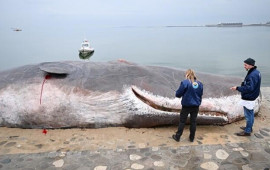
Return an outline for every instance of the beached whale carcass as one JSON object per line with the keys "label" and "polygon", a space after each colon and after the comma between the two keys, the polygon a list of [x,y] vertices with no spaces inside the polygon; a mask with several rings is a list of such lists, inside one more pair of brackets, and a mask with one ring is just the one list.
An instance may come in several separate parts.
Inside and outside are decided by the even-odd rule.
{"label": "beached whale carcass", "polygon": [[[129,63],[123,60],[109,62],[81,62],[77,61],[55,62],[50,62],[33,65],[28,65],[5,71],[0,72],[0,125],[10,127],[33,128],[62,128],[81,127],[96,128],[112,126],[139,127],[151,127],[155,126],[177,124],[179,120],[179,112],[181,108],[180,99],[174,97],[175,91],[178,87],[180,82],[184,77],[184,70],[180,70],[172,68],[156,66],[146,66]],[[237,92],[233,92],[228,88],[241,83],[242,79],[235,77],[220,76],[201,73],[197,73],[198,79],[204,83],[204,92],[203,99],[198,118],[198,124],[226,124],[240,119],[244,117],[242,107],[238,104],[240,96]],[[259,112],[260,100],[258,99],[256,103],[255,113]]]}

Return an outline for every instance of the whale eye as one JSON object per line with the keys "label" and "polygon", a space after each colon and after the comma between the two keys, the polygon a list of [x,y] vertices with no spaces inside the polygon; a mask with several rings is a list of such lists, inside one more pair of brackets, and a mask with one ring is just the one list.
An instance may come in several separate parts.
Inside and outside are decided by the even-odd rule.
{"label": "whale eye", "polygon": [[197,82],[193,82],[192,87],[193,85],[193,88],[197,89],[198,87],[198,83]]}

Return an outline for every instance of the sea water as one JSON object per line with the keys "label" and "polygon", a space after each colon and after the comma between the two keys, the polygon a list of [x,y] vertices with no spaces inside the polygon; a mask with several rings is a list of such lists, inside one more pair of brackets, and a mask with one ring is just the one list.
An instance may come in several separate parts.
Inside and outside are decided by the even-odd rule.
{"label": "sea water", "polygon": [[8,29],[0,29],[0,71],[1,71],[28,64],[33,64],[42,62],[61,61],[66,61],[71,60],[80,61],[78,50],[83,39],[88,39],[95,52],[87,62],[104,62],[122,59],[139,64],[146,65],[155,65],[172,67],[184,69],[192,68],[197,72],[203,72],[215,74],[245,77],[246,72],[243,66],[243,61],[250,57],[256,60],[256,64],[262,75],[262,86],[269,86],[270,80],[270,45],[270,27],[264,26],[236,27],[179,27],[157,26],[103,26],[91,27],[90,24],[88,28],[83,28],[72,26],[63,29],[58,27],[34,29],[35,28],[25,28],[19,32],[15,32]]}

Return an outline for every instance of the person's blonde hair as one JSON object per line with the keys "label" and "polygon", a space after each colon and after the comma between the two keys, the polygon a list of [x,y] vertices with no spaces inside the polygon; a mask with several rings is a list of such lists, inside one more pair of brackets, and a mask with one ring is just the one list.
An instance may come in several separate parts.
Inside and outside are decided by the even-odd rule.
{"label": "person's blonde hair", "polygon": [[194,70],[190,69],[189,68],[186,72],[186,78],[192,81],[192,83],[196,80],[196,76]]}

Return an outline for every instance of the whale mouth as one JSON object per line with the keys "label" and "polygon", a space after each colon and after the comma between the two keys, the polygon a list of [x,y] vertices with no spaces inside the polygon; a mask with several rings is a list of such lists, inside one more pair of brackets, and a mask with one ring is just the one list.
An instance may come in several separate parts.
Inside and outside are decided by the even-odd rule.
{"label": "whale mouth", "polygon": [[[182,109],[181,102],[179,98],[172,99],[166,98],[159,96],[151,95],[149,92],[142,90],[135,86],[132,86],[131,89],[134,95],[141,101],[147,105],[151,108],[159,111],[176,113],[178,114],[180,113]],[[198,123],[201,124],[211,124],[222,125],[227,124],[232,122],[230,121],[228,117],[228,113],[219,109],[214,104],[207,101],[206,102],[202,102],[202,104],[200,107],[198,115]],[[239,117],[237,117],[233,119],[239,119]]]}
{"label": "whale mouth", "polygon": [[138,99],[139,99],[151,107],[158,110],[169,112],[180,112],[181,110],[182,109],[172,108],[168,107],[156,104],[156,103],[142,95],[138,92],[136,91],[134,87],[131,87],[132,91]]}

